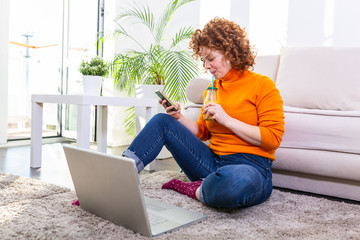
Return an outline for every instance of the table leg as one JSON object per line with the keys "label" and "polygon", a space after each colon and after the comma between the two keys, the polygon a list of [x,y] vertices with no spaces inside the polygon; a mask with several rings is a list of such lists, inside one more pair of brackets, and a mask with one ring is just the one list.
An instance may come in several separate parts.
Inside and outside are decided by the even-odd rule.
{"label": "table leg", "polygon": [[97,129],[97,147],[98,151],[106,153],[107,151],[107,125],[108,107],[106,106],[98,106],[97,123],[98,124]]}
{"label": "table leg", "polygon": [[32,101],[31,124],[31,142],[30,167],[33,168],[39,168],[41,167],[42,155],[42,131],[43,109],[43,103],[33,102]]}
{"label": "table leg", "polygon": [[157,111],[157,106],[153,107],[146,107],[146,122],[148,122],[153,116],[157,114],[158,110]]}
{"label": "table leg", "polygon": [[78,107],[77,112],[78,116],[77,117],[77,146],[81,148],[84,148],[89,149],[90,145],[90,120],[91,110],[90,105],[80,105],[80,104],[76,106]]}

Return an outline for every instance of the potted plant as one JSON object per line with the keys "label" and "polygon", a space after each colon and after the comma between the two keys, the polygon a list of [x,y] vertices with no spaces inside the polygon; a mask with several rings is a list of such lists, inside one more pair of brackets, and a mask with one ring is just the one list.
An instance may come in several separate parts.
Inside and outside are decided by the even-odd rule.
{"label": "potted plant", "polygon": [[[164,91],[174,102],[186,102],[185,88],[189,81],[199,75],[199,70],[196,63],[191,57],[191,51],[182,49],[182,45],[185,41],[189,40],[194,31],[194,27],[182,27],[171,37],[166,32],[168,26],[176,10],[182,6],[195,0],[172,0],[166,7],[158,19],[155,19],[154,15],[148,6],[134,7],[122,10],[115,20],[116,28],[113,37],[118,38],[123,37],[132,41],[137,49],[127,49],[115,55],[113,60],[110,63],[110,70],[114,83],[115,88],[127,92],[130,96],[134,96],[135,88],[140,85],[158,85],[156,89],[163,85]],[[128,28],[136,28],[137,24],[146,29],[151,37],[146,38],[146,42],[141,43],[138,37],[130,35]],[[126,129],[129,134],[135,135],[134,110],[131,109],[126,125],[131,127]],[[152,91],[154,98],[156,98],[154,91]],[[100,41],[104,40],[103,36]]]}
{"label": "potted plant", "polygon": [[109,68],[107,63],[101,58],[101,57],[98,56],[94,57],[89,60],[82,60],[81,65],[80,63],[79,71],[83,76],[83,83],[84,95],[92,95],[97,96],[101,95],[101,88],[103,77],[106,77],[109,72]]}
{"label": "potted plant", "polygon": [[[133,7],[129,9],[123,9],[115,19],[116,27],[114,34],[115,37],[125,37],[138,46],[137,49],[127,49],[120,53],[116,54],[110,65],[111,72],[115,86],[121,90],[125,90],[129,95],[133,95],[136,85],[152,84],[159,85],[164,85],[164,90],[173,101],[186,102],[185,89],[188,82],[199,74],[199,70],[196,63],[191,57],[191,51],[182,49],[181,44],[185,41],[189,40],[194,31],[194,27],[182,27],[171,37],[166,31],[175,12],[182,6],[195,0],[172,0],[166,7],[158,19],[156,19],[148,6]],[[148,30],[150,38],[146,38],[145,42],[141,43],[138,37],[131,35],[127,29],[136,28],[138,23]]]}

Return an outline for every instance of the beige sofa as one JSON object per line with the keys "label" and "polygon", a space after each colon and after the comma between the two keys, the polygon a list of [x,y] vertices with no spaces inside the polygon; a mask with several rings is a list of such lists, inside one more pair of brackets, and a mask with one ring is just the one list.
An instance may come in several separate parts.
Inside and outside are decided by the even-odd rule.
{"label": "beige sofa", "polygon": [[[257,56],[256,61],[255,71],[271,77],[275,82],[284,100],[285,132],[280,148],[275,152],[276,160],[273,165],[273,180],[274,186],[336,197],[353,200],[360,201],[360,52],[360,48],[316,47],[301,48],[297,47],[286,47],[282,49],[281,55],[271,56]],[[207,79],[194,79],[189,84],[186,92],[189,99],[192,103],[184,107],[184,114],[195,121],[199,116],[202,100],[201,94],[209,83]]]}

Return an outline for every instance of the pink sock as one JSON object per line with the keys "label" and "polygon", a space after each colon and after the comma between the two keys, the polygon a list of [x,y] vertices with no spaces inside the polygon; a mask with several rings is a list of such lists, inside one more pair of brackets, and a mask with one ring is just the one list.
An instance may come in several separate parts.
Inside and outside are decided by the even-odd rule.
{"label": "pink sock", "polygon": [[162,189],[172,189],[180,193],[188,196],[192,198],[196,199],[196,191],[200,186],[202,182],[203,181],[188,182],[184,182],[180,180],[174,178],[168,182],[164,184],[163,183]]}
{"label": "pink sock", "polygon": [[72,202],[72,205],[76,206],[80,206],[79,200],[76,200]]}

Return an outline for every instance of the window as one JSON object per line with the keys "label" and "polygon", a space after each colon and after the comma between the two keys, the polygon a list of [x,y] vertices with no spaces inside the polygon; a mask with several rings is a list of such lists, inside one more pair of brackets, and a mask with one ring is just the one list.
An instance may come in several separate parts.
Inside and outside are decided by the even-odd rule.
{"label": "window", "polygon": [[[65,28],[64,39],[66,39],[64,43],[64,51],[63,55],[64,59],[64,70],[63,93],[66,94],[82,94],[82,77],[78,70],[78,68],[83,58],[88,57],[95,56],[97,53],[96,41],[97,33],[98,9],[98,0],[79,0],[75,1],[67,1],[68,5],[64,8],[68,14],[64,21]],[[77,110],[75,105],[66,105],[63,110],[62,121],[63,121],[62,136],[75,138],[77,120],[76,116]]]}
{"label": "window", "polygon": [[[43,0],[35,0],[31,1],[21,0],[11,0],[10,4],[9,23],[10,21],[9,34],[10,43],[9,48],[8,112],[8,139],[30,138],[31,107],[30,96],[35,93],[54,94],[59,93],[61,54],[61,44],[62,34],[61,30],[62,22],[62,0],[55,0],[51,1]],[[55,136],[59,134],[57,115],[57,106],[45,106],[44,123],[44,135],[49,136]]]}
{"label": "window", "polygon": [[[9,37],[10,41],[9,48],[8,112],[8,139],[13,140],[30,138],[31,112],[31,94],[82,94],[82,80],[78,68],[83,58],[97,55],[96,43],[98,19],[98,0],[79,0],[75,1],[65,0],[35,0],[31,1],[21,0],[11,0],[10,4],[9,23]],[[44,104],[43,129],[43,136],[58,136],[75,137],[74,130],[76,130],[76,106],[58,106],[54,104]]]}

